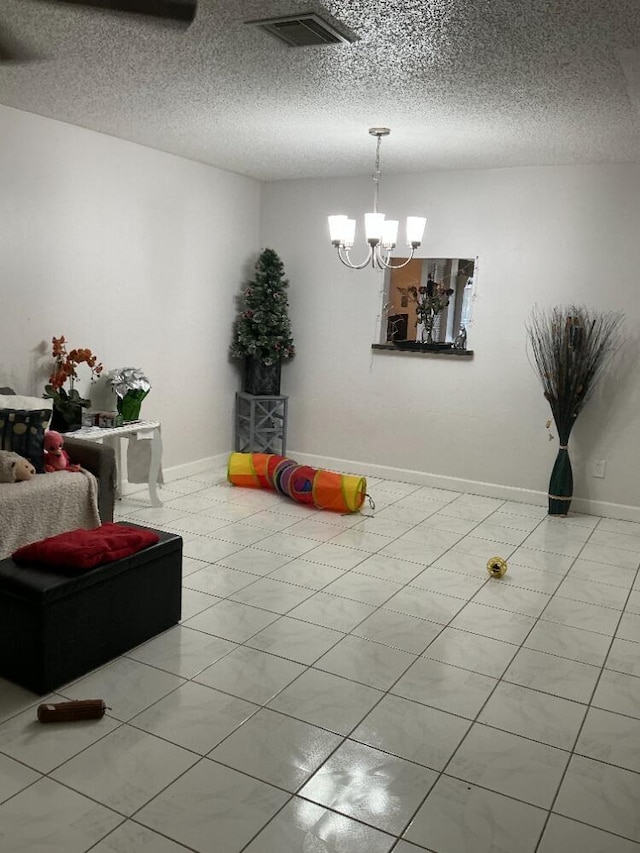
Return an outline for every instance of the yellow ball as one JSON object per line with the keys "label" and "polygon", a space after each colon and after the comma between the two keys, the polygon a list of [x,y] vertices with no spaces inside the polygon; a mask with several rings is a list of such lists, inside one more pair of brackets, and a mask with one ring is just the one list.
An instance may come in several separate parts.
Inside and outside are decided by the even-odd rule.
{"label": "yellow ball", "polygon": [[507,562],[502,558],[497,556],[489,559],[487,566],[487,570],[490,575],[495,578],[499,578],[503,577],[507,570]]}

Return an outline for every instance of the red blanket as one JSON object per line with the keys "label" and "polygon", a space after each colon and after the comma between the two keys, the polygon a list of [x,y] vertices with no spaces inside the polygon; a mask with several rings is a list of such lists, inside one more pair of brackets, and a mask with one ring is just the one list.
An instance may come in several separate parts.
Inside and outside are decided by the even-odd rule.
{"label": "red blanket", "polygon": [[16,562],[37,563],[52,567],[79,570],[88,569],[123,558],[158,542],[160,538],[155,531],[131,527],[121,524],[107,523],[95,529],[78,529],[60,534],[19,548],[12,556]]}

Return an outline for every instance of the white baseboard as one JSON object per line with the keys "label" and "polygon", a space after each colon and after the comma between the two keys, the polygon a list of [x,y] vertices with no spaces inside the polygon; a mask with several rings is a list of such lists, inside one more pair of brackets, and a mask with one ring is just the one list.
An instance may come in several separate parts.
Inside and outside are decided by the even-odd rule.
{"label": "white baseboard", "polygon": [[[396,468],[377,464],[357,462],[335,457],[328,457],[291,451],[287,455],[300,463],[337,471],[350,473],[371,478],[375,477],[454,491],[543,506],[547,505],[547,496],[545,492],[487,482],[464,479],[409,469]],[[571,511],[605,517],[640,522],[640,507],[590,499],[574,497],[571,504]],[[165,469],[163,478],[168,482],[218,469],[226,470],[230,453],[222,453],[213,456]],[[375,501],[375,484],[370,488]],[[136,485],[135,490],[142,489],[145,485]]]}
{"label": "white baseboard", "polygon": [[[301,463],[336,471],[351,473],[367,477],[378,477],[386,479],[468,493],[500,499],[543,506],[547,504],[547,492],[459,478],[408,469],[393,468],[388,466],[378,465],[291,451],[287,455]],[[574,512],[584,513],[604,517],[640,522],[640,507],[575,497],[572,501],[571,508]],[[370,488],[375,501],[375,485]]]}
{"label": "white baseboard", "polygon": [[163,473],[165,482],[169,482],[222,468],[226,469],[230,453],[223,453],[191,462],[163,469]]}
{"label": "white baseboard", "polygon": [[573,498],[571,505],[572,511],[621,520],[637,522],[640,522],[640,507],[629,505],[624,505],[610,502],[579,498]]}
{"label": "white baseboard", "polygon": [[[162,468],[163,481],[167,483],[187,477],[219,470],[222,477],[226,471],[229,457],[229,453],[224,453],[208,457],[168,468]],[[144,483],[128,483],[126,473],[122,483],[122,495],[126,497],[139,492],[148,492],[148,485]],[[162,492],[159,496],[162,500]]]}

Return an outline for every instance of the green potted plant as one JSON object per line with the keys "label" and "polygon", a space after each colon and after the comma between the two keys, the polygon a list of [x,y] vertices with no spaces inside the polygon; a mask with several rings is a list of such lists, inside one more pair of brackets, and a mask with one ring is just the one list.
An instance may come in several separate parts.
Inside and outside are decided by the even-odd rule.
{"label": "green potted plant", "polygon": [[240,297],[239,316],[235,319],[230,355],[236,358],[244,358],[244,374],[243,391],[253,395],[279,395],[281,363],[295,354],[288,309],[286,289],[289,285],[284,273],[284,265],[276,252],[271,249],[264,249],[255,264],[255,279],[247,284]]}
{"label": "green potted plant", "polygon": [[126,367],[113,370],[107,375],[107,380],[117,397],[117,410],[124,423],[139,420],[141,405],[151,389],[151,383],[140,368]]}
{"label": "green potted plant", "polygon": [[[53,399],[53,411],[51,428],[59,432],[66,432],[81,427],[82,409],[90,406],[90,400],[82,397],[75,387],[75,381],[78,377],[77,369],[80,364],[86,363],[91,372],[91,382],[103,371],[103,365],[97,362],[97,358],[90,349],[84,348],[67,350],[67,343],[64,336],[52,339],[52,355],[55,360],[55,364],[45,389],[44,397]],[[68,391],[64,386],[69,382]]]}

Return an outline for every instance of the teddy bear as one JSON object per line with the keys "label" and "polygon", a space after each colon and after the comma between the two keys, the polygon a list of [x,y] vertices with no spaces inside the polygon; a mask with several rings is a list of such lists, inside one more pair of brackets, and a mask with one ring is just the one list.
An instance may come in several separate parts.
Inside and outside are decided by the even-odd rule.
{"label": "teddy bear", "polygon": [[35,474],[35,468],[28,460],[16,453],[9,451],[0,451],[0,483],[8,483],[26,481],[30,480]]}
{"label": "teddy bear", "polygon": [[57,471],[64,470],[71,472],[75,472],[80,470],[80,466],[76,464],[72,464],[67,453],[63,448],[64,440],[62,435],[56,431],[52,430],[46,430],[44,438],[44,464],[45,472],[49,473]]}

